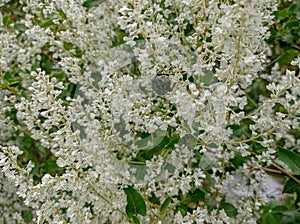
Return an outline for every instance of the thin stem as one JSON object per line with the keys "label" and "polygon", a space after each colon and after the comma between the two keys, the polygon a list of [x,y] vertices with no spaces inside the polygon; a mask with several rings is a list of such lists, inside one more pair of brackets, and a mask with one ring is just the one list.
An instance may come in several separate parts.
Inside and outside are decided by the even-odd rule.
{"label": "thin stem", "polygon": [[146,165],[146,162],[136,161],[127,161],[128,164],[137,165]]}
{"label": "thin stem", "polygon": [[258,170],[263,170],[268,173],[279,174],[284,174],[282,171],[268,168],[263,167],[259,167],[254,165],[250,163],[247,163],[247,166],[253,169]]}
{"label": "thin stem", "polygon": [[298,179],[292,174],[288,172],[281,167],[275,163],[271,163],[271,165],[277,168],[279,170],[273,169],[272,169],[264,167],[259,167],[254,165],[250,163],[247,163],[247,166],[256,170],[262,170],[268,173],[283,175],[285,175],[292,179],[297,183],[300,185],[300,180]]}
{"label": "thin stem", "polygon": [[271,165],[272,165],[282,172],[282,173],[292,179],[297,183],[300,185],[300,180],[298,179],[292,174],[288,172],[281,167],[275,163],[271,163]]}

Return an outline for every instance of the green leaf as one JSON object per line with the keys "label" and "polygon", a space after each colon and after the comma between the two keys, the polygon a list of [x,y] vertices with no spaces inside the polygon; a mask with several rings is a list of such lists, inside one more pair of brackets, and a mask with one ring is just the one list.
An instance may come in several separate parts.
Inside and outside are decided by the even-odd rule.
{"label": "green leaf", "polygon": [[22,79],[19,75],[17,71],[10,71],[12,72],[8,72],[4,73],[3,79],[7,82],[7,84],[11,86],[14,85],[19,84],[22,80]]}
{"label": "green leaf", "polygon": [[288,17],[289,15],[289,13],[288,8],[285,8],[281,10],[274,13],[275,14],[275,18],[279,21],[284,19]]}
{"label": "green leaf", "polygon": [[297,210],[293,210],[289,208],[286,206],[278,205],[280,206],[277,206],[272,209],[272,213],[277,215],[276,216],[282,221],[278,223],[288,223],[286,224],[293,223],[299,223],[300,219],[300,214]]}
{"label": "green leaf", "polygon": [[54,25],[55,25],[55,24],[52,19],[50,19],[44,22],[44,23],[39,26],[43,28],[48,27]]}
{"label": "green leaf", "polygon": [[63,168],[59,167],[56,162],[56,160],[49,159],[47,160],[43,163],[43,170],[45,170],[45,172],[49,172],[51,174],[55,176],[55,174],[56,174],[63,171]]}
{"label": "green leaf", "polygon": [[139,219],[135,216],[132,217],[132,218],[135,224],[140,224],[140,223]]}
{"label": "green leaf", "polygon": [[202,81],[205,85],[209,85],[213,83],[216,79],[213,72],[211,71],[207,72],[204,76],[201,77],[201,83]]}
{"label": "green leaf", "polygon": [[[285,183],[284,188],[282,193],[290,193],[299,192],[300,194],[300,185],[292,179],[290,179]],[[294,176],[299,179],[300,177],[300,176]]]}
{"label": "green leaf", "polygon": [[68,51],[72,49],[73,48],[73,44],[69,42],[63,42],[63,45],[64,49]]}
{"label": "green leaf", "polygon": [[[289,64],[298,54],[298,51],[293,49],[291,49],[287,50],[283,55],[282,54],[278,60],[278,63],[281,65]],[[286,36],[285,38],[287,38]]]}
{"label": "green leaf", "polygon": [[300,2],[299,2],[297,3],[296,3],[292,5],[288,8],[288,12],[291,14],[299,14],[300,12]]}
{"label": "green leaf", "polygon": [[[154,146],[151,148],[146,150],[142,150],[138,152],[136,158],[132,159],[135,161],[138,161],[143,162],[147,160],[151,160],[156,153],[161,150],[167,147],[172,146],[174,143],[171,138],[166,135],[168,134],[164,132],[158,133],[158,134],[153,136],[154,140]],[[166,136],[163,136],[164,135]]]}
{"label": "green leaf", "polygon": [[245,163],[245,158],[243,158],[243,156],[239,153],[238,152],[232,160],[232,164],[233,164],[235,168],[237,168],[241,166]]}
{"label": "green leaf", "polygon": [[[292,179],[289,179],[285,184],[282,193],[289,193],[293,194],[296,193],[296,195],[297,195],[295,200],[294,203],[296,206],[300,201],[300,186],[297,182]],[[300,179],[300,178],[299,174],[298,176],[294,176],[298,179]]]}
{"label": "green leaf", "polygon": [[295,175],[300,175],[300,155],[296,153],[286,149],[282,147],[279,147],[278,150],[278,155],[279,159],[285,163],[291,170]]}
{"label": "green leaf", "polygon": [[9,16],[3,16],[2,22],[5,27],[9,27],[9,25],[13,22],[10,18]]}
{"label": "green leaf", "polygon": [[106,0],[87,0],[81,5],[84,7],[89,8],[102,3]]}
{"label": "green leaf", "polygon": [[41,61],[40,66],[42,69],[43,70],[48,74],[50,74],[51,73],[53,68],[53,64],[54,64],[51,58],[50,58],[46,55],[45,54],[41,54]]}
{"label": "green leaf", "polygon": [[191,198],[191,202],[197,202],[204,201],[204,197],[205,195],[204,191],[200,190],[201,189],[196,189],[196,190],[189,194]]}
{"label": "green leaf", "polygon": [[66,20],[67,18],[67,17],[63,10],[58,9],[57,11],[62,18]]}
{"label": "green leaf", "polygon": [[273,224],[278,223],[280,222],[280,218],[275,214],[270,212],[265,212],[267,213],[263,213],[261,219],[262,217],[262,224]]}
{"label": "green leaf", "polygon": [[160,201],[158,197],[157,199],[157,197],[152,191],[151,195],[152,196],[148,198],[150,199],[148,199],[151,203],[155,204],[160,205]]}
{"label": "green leaf", "polygon": [[129,218],[132,218],[138,215],[139,214],[143,216],[147,215],[146,214],[146,206],[145,202],[143,198],[137,190],[130,186],[128,186],[128,187],[124,189],[124,191],[127,196],[127,202],[126,209],[126,213]]}
{"label": "green leaf", "polygon": [[188,213],[187,212],[188,208],[186,204],[180,204],[176,206],[176,211],[180,211],[181,215],[184,216]]}
{"label": "green leaf", "polygon": [[209,153],[206,153],[202,155],[201,158],[199,165],[201,169],[202,168],[204,170],[210,170],[212,167],[212,163],[210,158]]}
{"label": "green leaf", "polygon": [[299,26],[300,22],[297,20],[291,20],[287,22],[284,27],[287,28],[299,28]]}
{"label": "green leaf", "polygon": [[237,213],[237,208],[235,208],[232,204],[225,202],[221,202],[220,207],[219,205],[219,209],[224,209],[224,210],[229,217],[233,218],[237,215],[238,211]]}
{"label": "green leaf", "polygon": [[25,24],[21,23],[16,23],[15,25],[14,23],[14,28],[18,30],[18,31],[22,33],[25,32],[26,28]]}
{"label": "green leaf", "polygon": [[164,202],[162,204],[160,208],[160,211],[163,212],[167,209],[168,206],[172,199],[169,197],[167,198],[166,198]]}
{"label": "green leaf", "polygon": [[27,223],[28,223],[32,222],[33,218],[33,215],[31,211],[26,211],[23,216],[24,221]]}

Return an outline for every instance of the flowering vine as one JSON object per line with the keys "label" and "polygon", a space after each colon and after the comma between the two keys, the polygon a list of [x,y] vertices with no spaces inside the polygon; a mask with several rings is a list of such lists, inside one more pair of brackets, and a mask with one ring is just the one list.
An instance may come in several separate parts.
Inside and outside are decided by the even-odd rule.
{"label": "flowering vine", "polygon": [[[14,3],[17,10],[9,14],[1,13],[0,95],[1,99],[0,164],[3,175],[16,185],[16,193],[33,212],[35,223],[257,223],[261,218],[262,209],[274,199],[266,181],[271,173],[283,174],[299,184],[300,167],[292,161],[299,158],[299,137],[295,133],[299,131],[300,83],[299,74],[294,70],[286,69],[283,74],[275,64],[268,74],[265,67],[268,63],[268,46],[265,41],[271,36],[268,27],[272,24],[277,6],[276,1],[266,0],[259,1],[249,0],[234,1],[228,0],[215,0],[207,1],[145,0],[141,1],[65,0],[46,1],[20,0],[0,4],[8,10]],[[264,91],[254,100],[249,92],[256,83],[263,83]],[[290,64],[300,68],[299,55]],[[21,223],[19,216],[14,219]]]}

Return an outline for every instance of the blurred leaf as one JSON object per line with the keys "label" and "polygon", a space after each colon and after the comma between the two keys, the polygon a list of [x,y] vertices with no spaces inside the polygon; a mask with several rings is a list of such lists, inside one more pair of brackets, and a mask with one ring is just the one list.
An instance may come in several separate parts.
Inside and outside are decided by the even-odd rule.
{"label": "blurred leaf", "polygon": [[76,46],[75,51],[75,57],[80,58],[82,57],[83,53],[83,52],[80,48]]}
{"label": "blurred leaf", "polygon": [[[291,32],[287,32],[281,37],[282,41],[283,41],[288,44],[292,44],[295,40],[295,34],[294,36]],[[284,55],[291,54],[288,52],[286,52]],[[287,60],[291,60],[289,59],[287,58]],[[290,55],[289,57],[291,57]]]}
{"label": "blurred leaf", "polygon": [[14,26],[14,28],[18,30],[19,32],[23,32],[27,29],[26,28],[25,24],[21,23],[16,23]]}
{"label": "blurred leaf", "polygon": [[44,54],[41,54],[41,61],[40,65],[41,69],[45,71],[48,75],[49,74],[51,73],[53,68],[53,64],[54,64],[51,58]]}
{"label": "blurred leaf", "polygon": [[12,71],[8,72],[5,72],[3,78],[8,84],[8,85],[12,86],[11,85],[19,84],[22,80],[23,79],[19,76],[17,71]]}
{"label": "blurred leaf", "polygon": [[300,128],[298,129],[291,129],[289,132],[289,134],[293,135],[296,139],[300,139]]}
{"label": "blurred leaf", "polygon": [[3,16],[2,22],[5,27],[10,27],[8,26],[14,22],[8,17],[10,16]]}
{"label": "blurred leaf", "polygon": [[256,153],[260,154],[267,151],[268,149],[269,148],[265,147],[258,142],[253,142],[251,146],[252,151]]}
{"label": "blurred leaf", "polygon": [[199,163],[200,168],[202,168],[204,170],[210,170],[212,167],[212,163],[211,156],[209,152],[204,153],[201,157],[200,164]]}
{"label": "blurred leaf", "polygon": [[300,213],[296,210],[283,205],[278,205],[275,203],[269,203],[263,208],[263,212],[261,216],[261,222],[257,222],[263,224],[293,224],[300,223]]}
{"label": "blurred leaf", "polygon": [[173,200],[169,197],[168,196],[162,204],[160,208],[161,213],[162,212],[166,211],[167,208],[169,204],[169,203]]}
{"label": "blurred leaf", "polygon": [[233,218],[237,215],[238,211],[237,213],[237,208],[235,208],[232,204],[225,202],[221,202],[220,207],[219,205],[219,209],[224,209],[224,210],[229,217]]}
{"label": "blurred leaf", "polygon": [[200,80],[203,84],[204,82],[204,85],[209,85],[213,83],[216,79],[213,72],[211,71],[207,72],[203,77],[202,75]]}
{"label": "blurred leaf", "polygon": [[148,199],[151,203],[155,204],[160,205],[160,201],[158,197],[157,199],[157,197],[152,191],[151,195],[152,196],[148,198],[150,199]]}
{"label": "blurred leaf", "polygon": [[137,190],[130,186],[128,186],[128,187],[124,189],[124,191],[127,196],[126,214],[127,214],[129,218],[132,218],[138,215],[139,214],[143,216],[147,215],[146,214],[146,206],[145,202],[143,198]]}
{"label": "blurred leaf", "polygon": [[169,130],[169,128],[167,133],[163,131],[158,131],[152,135],[152,139],[154,139],[153,144],[154,146],[151,148],[143,150],[140,150],[137,154],[136,158],[132,159],[135,161],[137,161],[144,162],[144,161],[152,159],[155,154],[165,151],[164,149],[170,149],[174,148],[174,146],[179,140],[179,136],[175,135],[172,135],[172,130]]}
{"label": "blurred leaf", "polygon": [[69,42],[63,42],[63,46],[66,51],[67,49],[67,51],[72,49],[73,48],[73,44]]}
{"label": "blurred leaf", "polygon": [[282,147],[279,147],[278,150],[278,155],[279,159],[285,163],[291,170],[295,175],[300,175],[300,155],[290,150],[288,150]]}
{"label": "blurred leaf", "polygon": [[197,202],[204,201],[205,194],[204,191],[200,190],[201,189],[196,189],[196,190],[192,192],[188,195],[190,195],[190,201],[193,202]]}
{"label": "blurred leaf", "polygon": [[247,118],[240,121],[240,124],[232,124],[227,126],[232,129],[232,137],[236,138],[247,139],[251,137],[252,133],[252,131],[250,129],[250,125],[255,124],[255,122],[250,119]]}
{"label": "blurred leaf", "polygon": [[284,19],[288,17],[289,15],[289,10],[288,8],[284,8],[284,9],[278,11],[274,13],[275,15],[275,19],[279,21]]}
{"label": "blurred leaf", "polygon": [[284,27],[287,28],[293,28],[291,27],[299,28],[299,26],[300,22],[297,20],[292,20],[288,21],[287,24],[286,22]]}
{"label": "blurred leaf", "polygon": [[19,32],[16,37],[18,39],[21,37],[24,32],[25,32],[26,28],[25,24],[21,23],[15,23],[14,26],[15,29],[19,31]]}
{"label": "blurred leaf", "polygon": [[[285,184],[284,186],[283,193],[289,193],[300,192],[300,185],[297,183],[292,179],[288,179],[288,180]],[[294,176],[299,179],[300,177],[300,176]]]}
{"label": "blurred leaf", "polygon": [[66,14],[64,13],[65,12],[59,9],[57,11],[62,18],[66,20],[67,18]]}
{"label": "blurred leaf", "polygon": [[140,223],[139,219],[135,216],[132,217],[132,218],[135,224],[140,224]]}
{"label": "blurred leaf", "polygon": [[187,214],[187,210],[188,208],[186,204],[180,203],[182,204],[177,205],[176,207],[176,211],[177,213],[179,211],[183,217],[184,216]]}
{"label": "blurred leaf", "polygon": [[261,217],[262,221],[261,224],[275,224],[279,223],[279,219],[280,220],[278,216],[275,214],[271,212],[267,212],[263,213]]}
{"label": "blurred leaf", "polygon": [[241,166],[245,163],[245,158],[243,158],[243,157],[240,153],[236,153],[234,158],[231,160],[233,161],[231,161],[235,168],[237,168]]}
{"label": "blurred leaf", "polygon": [[23,214],[23,218],[25,222],[26,223],[32,223],[33,219],[33,215],[31,211],[26,211],[24,215]]}
{"label": "blurred leaf", "polygon": [[56,160],[52,160],[48,159],[47,161],[46,159],[43,165],[43,170],[44,170],[43,174],[45,173],[49,173],[54,176],[63,171],[64,169],[58,166],[56,162]]}
{"label": "blurred leaf", "polygon": [[281,65],[288,64],[299,54],[297,50],[293,49],[291,49],[287,50],[283,55],[281,55],[278,61],[279,64]]}
{"label": "blurred leaf", "polygon": [[296,14],[296,15],[300,14],[300,2],[298,1],[299,2],[295,3],[288,8],[288,12],[291,14]]}
{"label": "blurred leaf", "polygon": [[77,85],[72,83],[69,83],[67,86],[67,88],[63,89],[61,94],[59,96],[60,98],[65,100],[68,97],[66,96],[71,96],[69,97],[74,98],[75,92],[77,88]]}
{"label": "blurred leaf", "polygon": [[284,114],[288,114],[288,110],[281,104],[279,103],[275,103],[275,104],[272,109],[276,112],[279,112]]}
{"label": "blurred leaf", "polygon": [[43,28],[48,27],[54,25],[55,25],[55,24],[52,19],[50,19],[48,20],[39,26]]}
{"label": "blurred leaf", "polygon": [[[296,193],[296,199],[294,201],[294,205],[296,205],[297,206],[300,201],[300,185],[292,179],[287,179],[289,180],[285,183],[284,188],[282,193],[292,193],[290,194]],[[300,179],[300,178],[299,174],[298,176],[294,176],[298,179]]]}
{"label": "blurred leaf", "polygon": [[274,207],[272,211],[273,214],[276,214],[280,221],[278,223],[290,224],[299,223],[300,219],[300,213],[298,211],[294,210],[291,209],[285,206],[281,205]]}
{"label": "blurred leaf", "polygon": [[102,3],[106,0],[87,0],[81,5],[84,7],[89,8]]}

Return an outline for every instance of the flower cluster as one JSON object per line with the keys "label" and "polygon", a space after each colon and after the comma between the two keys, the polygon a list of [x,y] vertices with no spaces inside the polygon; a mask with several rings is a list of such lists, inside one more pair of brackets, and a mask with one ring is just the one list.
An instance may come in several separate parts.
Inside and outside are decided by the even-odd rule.
{"label": "flower cluster", "polygon": [[[300,141],[290,132],[299,128],[300,94],[300,80],[295,71],[288,70],[282,75],[275,66],[270,75],[263,72],[268,48],[265,42],[269,35],[268,29],[277,6],[274,0],[243,0],[239,1],[223,0],[185,0],[101,1],[65,0],[45,1],[21,0],[16,7],[24,14],[13,21],[2,19],[0,38],[0,95],[1,99],[0,166],[4,176],[15,183],[17,195],[23,198],[25,204],[35,212],[35,223],[250,223],[255,223],[260,217],[260,208],[271,200],[265,180],[268,175],[262,167],[270,165],[275,158],[277,141],[282,141],[283,148],[299,147]],[[249,89],[258,79],[267,82],[266,93],[254,101],[249,94]],[[25,147],[20,138],[36,143],[35,147]],[[291,62],[300,68],[299,58]],[[247,107],[251,103],[256,105],[251,111]]]}

